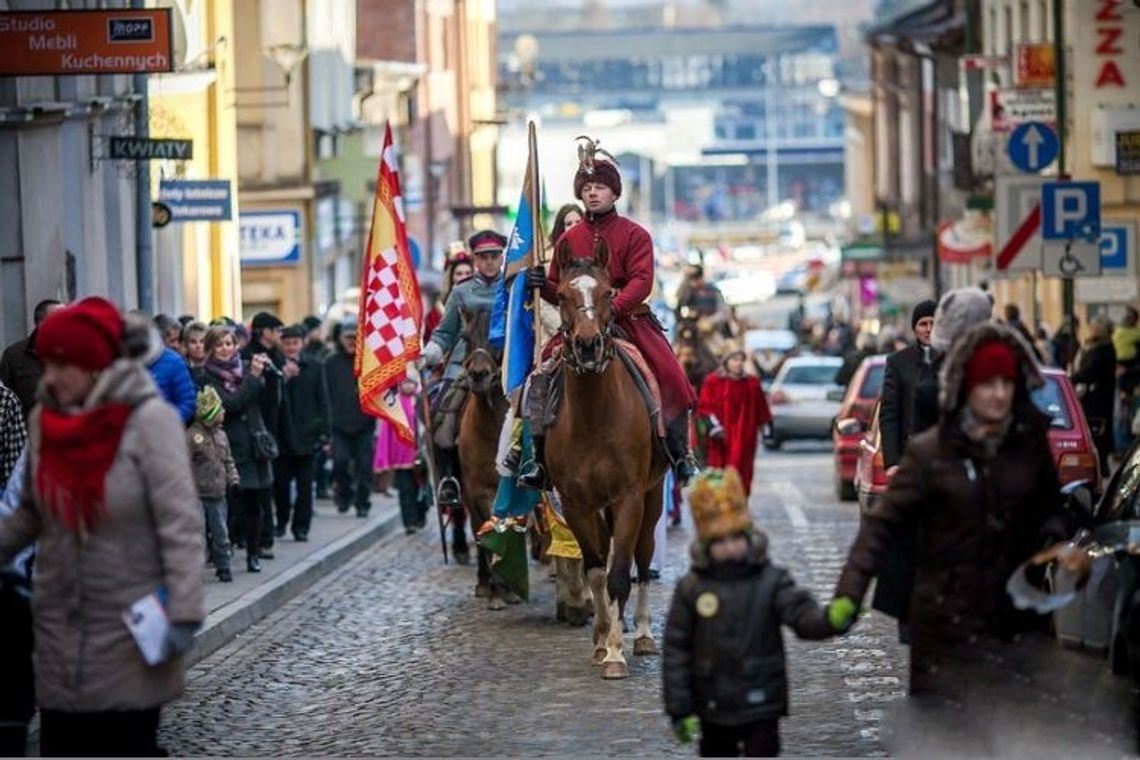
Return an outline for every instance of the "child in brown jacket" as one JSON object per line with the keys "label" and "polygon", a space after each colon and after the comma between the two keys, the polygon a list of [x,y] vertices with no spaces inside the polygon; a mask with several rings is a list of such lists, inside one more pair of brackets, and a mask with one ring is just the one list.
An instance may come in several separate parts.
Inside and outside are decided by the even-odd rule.
{"label": "child in brown jacket", "polygon": [[227,487],[239,483],[239,477],[222,424],[225,415],[221,398],[212,386],[207,386],[197,394],[197,402],[194,420],[187,430],[187,437],[193,474],[205,516],[209,554],[220,582],[231,582],[233,578],[230,563],[226,499]]}

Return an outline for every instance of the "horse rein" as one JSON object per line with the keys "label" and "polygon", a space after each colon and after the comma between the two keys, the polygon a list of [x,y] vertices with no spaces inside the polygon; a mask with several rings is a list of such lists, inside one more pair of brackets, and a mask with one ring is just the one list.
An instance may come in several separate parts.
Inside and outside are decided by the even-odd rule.
{"label": "horse rein", "polygon": [[[585,366],[579,353],[578,346],[571,333],[571,328],[564,324],[560,326],[559,332],[562,337],[562,362],[579,375],[591,372],[604,374],[615,355],[615,346],[612,336],[612,320],[603,326],[598,336],[603,344],[599,363],[592,367]],[[592,306],[576,306],[576,312],[584,314],[592,321],[596,320],[596,308]]]}

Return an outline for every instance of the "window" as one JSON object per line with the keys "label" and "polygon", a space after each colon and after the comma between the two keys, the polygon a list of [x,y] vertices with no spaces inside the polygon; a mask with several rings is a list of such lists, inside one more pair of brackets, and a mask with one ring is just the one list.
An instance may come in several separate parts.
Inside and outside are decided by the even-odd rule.
{"label": "window", "polygon": [[1019,41],[1027,41],[1031,39],[1032,32],[1030,27],[1029,8],[1029,0],[1019,0],[1019,16],[1018,20],[1019,28]]}
{"label": "window", "polygon": [[880,394],[885,374],[885,363],[880,363],[869,367],[859,391],[859,398],[877,398]]}
{"label": "window", "polygon": [[988,54],[993,55],[998,55],[997,44],[997,21],[998,23],[996,8],[991,7],[988,28],[989,35]]}
{"label": "window", "polygon": [[839,366],[836,364],[822,364],[820,365],[807,365],[789,366],[781,381],[783,385],[833,385]]}
{"label": "window", "polygon": [[1044,386],[1032,392],[1031,397],[1034,404],[1039,410],[1051,418],[1051,427],[1070,431],[1073,427],[1073,422],[1058,380],[1054,377],[1046,377]]}
{"label": "window", "polygon": [[737,140],[755,140],[757,137],[755,123],[744,122],[736,125],[735,134]]}

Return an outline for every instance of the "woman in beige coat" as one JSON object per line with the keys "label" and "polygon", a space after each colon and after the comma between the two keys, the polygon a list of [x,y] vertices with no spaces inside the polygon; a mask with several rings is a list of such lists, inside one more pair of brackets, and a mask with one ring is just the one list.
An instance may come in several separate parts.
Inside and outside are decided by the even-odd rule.
{"label": "woman in beige coat", "polygon": [[[202,583],[203,529],[178,412],[161,398],[145,367],[123,355],[124,322],[114,305],[100,298],[88,298],[51,315],[40,328],[36,349],[46,365],[37,405],[29,418],[29,472],[20,508],[0,521],[0,563],[31,542],[39,544],[33,579],[34,656],[37,700],[41,711],[41,751],[45,756],[96,755],[146,756],[159,754],[156,738],[160,706],[180,696],[183,688],[182,656],[190,647],[194,631],[204,618]],[[148,665],[123,616],[139,600],[159,590],[170,625],[163,639],[159,664]]]}

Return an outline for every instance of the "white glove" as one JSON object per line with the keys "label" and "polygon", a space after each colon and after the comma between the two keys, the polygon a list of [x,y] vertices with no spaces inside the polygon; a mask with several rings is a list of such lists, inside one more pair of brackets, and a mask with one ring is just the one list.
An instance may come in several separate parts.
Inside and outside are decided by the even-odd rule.
{"label": "white glove", "polygon": [[442,349],[438,343],[431,341],[425,347],[422,356],[425,366],[430,367],[436,366],[442,361],[443,355]]}

